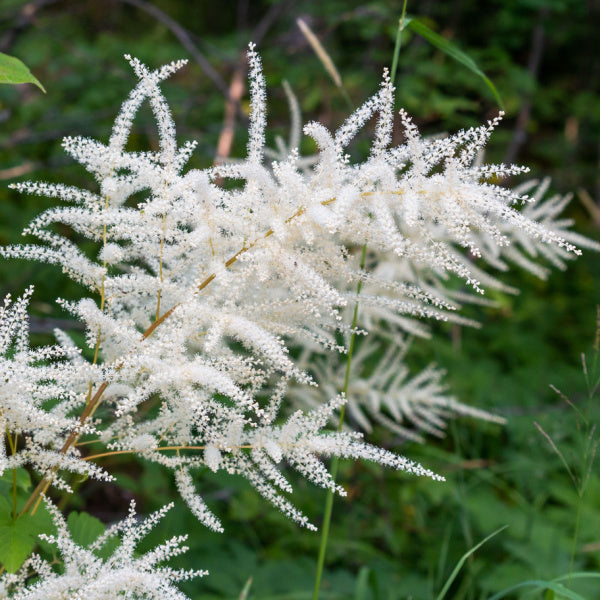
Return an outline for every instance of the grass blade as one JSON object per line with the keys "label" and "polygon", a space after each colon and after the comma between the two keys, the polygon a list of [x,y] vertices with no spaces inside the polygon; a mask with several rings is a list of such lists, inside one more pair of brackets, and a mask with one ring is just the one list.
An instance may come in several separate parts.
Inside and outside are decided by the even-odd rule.
{"label": "grass blade", "polygon": [[253,579],[252,575],[247,581],[239,596],[238,600],[247,600],[253,580]]}
{"label": "grass blade", "polygon": [[446,583],[436,598],[436,600],[442,600],[445,596],[450,587],[469,556],[471,555],[488,541],[495,536],[508,527],[506,524],[489,535],[469,550],[460,558],[451,574],[446,582]]}
{"label": "grass blade", "polygon": [[530,580],[518,584],[496,594],[487,600],[500,600],[516,590],[527,587],[532,587],[536,590],[545,591],[549,590],[555,593],[557,599],[578,600],[586,600],[586,598],[567,588],[562,584],[556,581]]}
{"label": "grass blade", "polygon": [[341,76],[334,62],[329,55],[326,50],[317,37],[303,19],[297,17],[296,23],[307,41],[340,91],[349,107],[353,109],[352,102],[343,84]]}
{"label": "grass blade", "polygon": [[492,82],[478,66],[474,60],[449,41],[432,30],[421,22],[413,18],[407,17],[405,20],[405,27],[410,29],[415,33],[419,35],[443,52],[467,68],[480,77],[494,96],[500,108],[504,107],[500,96],[496,88]]}

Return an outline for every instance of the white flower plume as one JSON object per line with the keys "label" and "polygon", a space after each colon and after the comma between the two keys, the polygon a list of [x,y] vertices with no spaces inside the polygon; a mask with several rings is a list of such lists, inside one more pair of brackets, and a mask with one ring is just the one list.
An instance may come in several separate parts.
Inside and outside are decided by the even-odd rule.
{"label": "white flower plume", "polygon": [[[71,414],[85,404],[85,394],[81,388],[100,374],[91,365],[74,362],[68,347],[50,346],[34,349],[29,348],[27,308],[34,287],[29,287],[24,294],[13,303],[9,294],[0,308],[0,427],[3,434],[0,440],[0,474],[9,469],[30,466],[47,477],[57,469],[65,470],[106,480],[113,479],[110,475],[95,465],[82,460],[77,450],[73,449],[68,453],[59,452],[68,437],[74,431],[89,433],[95,431],[91,423],[83,424]],[[68,488],[65,483],[55,478],[54,483]]]}
{"label": "white flower plume", "polygon": [[[120,597],[136,600],[185,600],[189,598],[174,585],[178,582],[205,575],[207,571],[177,570],[161,564],[166,561],[187,551],[187,547],[183,545],[188,536],[174,537],[144,554],[140,554],[136,547],[138,543],[173,506],[169,504],[140,522],[136,520],[135,503],[131,503],[129,514],[124,520],[112,526],[88,547],[82,547],[73,541],[66,522],[60,513],[51,503],[46,502],[58,533],[51,536],[43,535],[45,540],[56,547],[62,563],[62,570],[58,572],[52,568],[52,564],[35,554],[27,560],[16,575],[4,574],[0,580],[0,598],[15,600],[109,600]],[[107,558],[101,558],[97,552],[114,536],[120,536],[120,543]],[[26,588],[25,583],[30,579],[32,570],[38,579]]]}
{"label": "white flower plume", "polygon": [[[577,253],[572,235],[559,223],[548,224],[544,216],[517,209],[525,197],[495,183],[500,177],[524,171],[516,166],[478,164],[478,157],[498,121],[437,139],[423,139],[407,115],[400,112],[406,142],[390,148],[393,125],[393,87],[386,73],[379,91],[332,133],[316,122],[304,127],[320,148],[314,164],[299,159],[296,149],[268,165],[265,158],[266,94],[260,59],[250,47],[251,109],[247,158],[203,170],[183,170],[196,144],[177,145],[175,126],[159,83],[183,65],[182,60],[152,71],[136,59],[128,58],[139,81],[121,108],[108,143],[84,138],[65,138],[63,148],[97,180],[96,190],[84,190],[64,185],[27,182],[13,186],[23,192],[59,198],[70,204],[44,211],[26,229],[39,243],[3,248],[1,255],[57,263],[68,276],[86,285],[93,296],[62,305],[87,325],[87,342],[101,365],[88,376],[88,410],[93,420],[83,419],[77,438],[92,421],[104,452],[132,452],[174,470],[178,490],[198,519],[216,531],[223,527],[196,491],[193,472],[204,467],[242,474],[260,493],[300,524],[311,526],[286,495],[293,491],[282,471],[285,463],[319,486],[344,492],[331,478],[322,460],[334,456],[368,460],[435,479],[439,476],[409,460],[368,445],[354,432],[335,433],[327,428],[332,414],[344,399],[333,388],[327,400],[298,413],[290,410],[286,389],[292,381],[309,395],[317,382],[289,350],[304,346],[324,351],[346,351],[341,341],[351,328],[346,318],[356,301],[356,285],[363,286],[359,302],[366,316],[363,327],[381,322],[422,333],[419,318],[448,318],[461,300],[436,283],[455,273],[478,292],[488,282],[483,271],[466,255],[499,260],[513,239],[560,254]],[[438,434],[446,411],[465,412],[463,407],[442,398],[434,372],[411,382],[418,403],[380,402],[400,424],[400,414]],[[136,112],[147,99],[157,122],[159,146],[157,151],[128,152],[127,142]],[[379,117],[369,158],[352,163],[345,148],[375,114]],[[394,360],[378,377],[388,389],[412,386]],[[61,222],[97,245],[93,254],[84,252],[53,227]],[[367,269],[360,268],[361,247],[368,247]],[[218,185],[224,178],[233,180],[234,186]],[[76,452],[70,444],[65,459]]]}
{"label": "white flower plume", "polygon": [[[445,373],[433,364],[412,376],[404,360],[409,344],[398,335],[393,340],[382,335],[386,349],[369,337],[363,341],[353,358],[355,370],[360,373],[349,380],[347,411],[351,423],[367,433],[371,433],[375,425],[382,426],[404,439],[424,443],[423,433],[443,438],[448,419],[460,416],[471,417],[503,424],[504,419],[488,412],[460,402],[448,393],[448,389],[442,381]],[[293,384],[289,390],[289,397],[298,406],[316,407],[344,385],[346,361],[337,359],[334,354],[316,355],[305,349],[299,364],[309,367],[320,385],[307,390]],[[374,364],[366,373],[359,372],[366,363]]]}

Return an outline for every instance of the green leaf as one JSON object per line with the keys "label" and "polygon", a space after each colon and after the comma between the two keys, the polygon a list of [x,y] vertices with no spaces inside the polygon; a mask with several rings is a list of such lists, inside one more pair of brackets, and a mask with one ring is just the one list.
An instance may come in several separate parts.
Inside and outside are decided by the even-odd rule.
{"label": "green leaf", "polygon": [[[531,587],[537,590],[545,591],[545,595],[547,598],[549,593],[555,594],[556,598],[571,600],[586,600],[583,596],[569,589],[559,582],[560,579],[566,579],[570,576],[565,576],[552,581],[536,580],[525,581],[502,591],[489,598],[489,600],[499,600],[508,596],[518,589]],[[595,578],[600,577],[598,573],[573,573],[571,579]]]}
{"label": "green leaf", "polygon": [[24,515],[11,523],[0,525],[0,561],[9,573],[15,573],[32,551],[36,543],[36,536],[32,533],[32,529],[29,515]]}
{"label": "green leaf", "polygon": [[411,17],[406,17],[404,21],[404,28],[408,28],[425,39],[430,43],[480,77],[493,94],[500,108],[504,107],[500,96],[496,88],[492,82],[478,66],[474,60],[445,38],[436,33],[421,22]]}
{"label": "green leaf", "polygon": [[365,600],[369,597],[368,588],[368,583],[370,572],[371,572],[369,568],[365,566],[362,566],[359,571],[356,583],[355,591],[354,600]]}
{"label": "green leaf", "polygon": [[75,543],[83,547],[86,547],[93,543],[98,537],[104,533],[106,528],[104,524],[98,519],[85,512],[73,512],[68,515],[67,524],[72,538]]}
{"label": "green leaf", "polygon": [[35,76],[31,73],[29,69],[23,62],[16,58],[2,53],[0,53],[0,83],[13,84],[32,83],[39,87],[45,94],[47,92]]}
{"label": "green leaf", "polygon": [[[41,533],[49,534],[56,532],[50,515],[44,504],[40,505],[35,515],[23,515],[14,520],[12,512],[12,504],[6,497],[0,497],[0,561],[8,572],[14,573],[18,569],[40,541],[39,537]],[[47,548],[47,543],[43,543]]]}
{"label": "green leaf", "polygon": [[[17,488],[26,492],[31,488],[31,479],[29,473],[24,468],[16,468],[16,476]],[[7,469],[0,477],[0,491],[6,493],[6,490],[12,490],[13,482],[13,469]]]}
{"label": "green leaf", "polygon": [[6,496],[0,496],[0,525],[4,525],[12,522],[13,518],[13,508],[12,504]]}
{"label": "green leaf", "polygon": [[57,531],[52,519],[51,514],[43,501],[38,508],[34,515],[30,515],[29,524],[31,534],[33,535],[37,545],[48,553],[53,554],[56,552],[56,545],[49,542],[44,539],[39,537],[40,534],[52,535],[56,535]]}

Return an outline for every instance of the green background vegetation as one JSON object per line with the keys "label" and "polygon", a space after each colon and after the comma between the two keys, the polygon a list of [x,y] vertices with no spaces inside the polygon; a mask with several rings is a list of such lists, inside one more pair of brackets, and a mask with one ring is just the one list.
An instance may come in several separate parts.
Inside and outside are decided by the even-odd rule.
{"label": "green background vegetation", "polygon": [[[582,451],[575,411],[548,386],[553,383],[579,408],[587,399],[580,354],[591,350],[600,295],[600,259],[588,251],[563,273],[555,271],[546,283],[516,270],[502,278],[522,290],[518,297],[495,296],[495,308],[467,308],[465,313],[483,323],[481,330],[435,325],[431,341],[415,341],[408,359],[416,368],[434,360],[448,371],[448,385],[458,399],[509,418],[505,428],[461,418],[450,426],[447,437],[418,447],[379,432],[372,441],[399,451],[447,476],[447,484],[438,484],[392,473],[364,464],[341,464],[340,479],[349,491],[349,499],[336,499],[323,597],[379,599],[434,599],[462,553],[500,526],[510,526],[470,558],[446,597],[458,600],[484,598],[527,579],[550,579],[568,573],[578,500],[575,489],[557,455],[534,425],[536,420],[561,448],[568,463],[576,466]],[[200,141],[191,166],[210,166],[223,124],[225,98],[169,28],[172,23],[139,7],[156,6],[175,21],[215,70],[227,90],[249,40],[256,40],[264,63],[269,95],[269,143],[289,130],[289,114],[281,82],[286,79],[298,97],[305,120],[316,119],[333,128],[348,114],[346,102],[294,23],[301,16],[318,35],[337,66],[352,102],[357,106],[377,89],[383,68],[390,64],[402,2],[341,0],[272,2],[248,0],[213,2],[114,0],[0,0],[0,51],[21,58],[47,89],[46,96],[33,86],[0,86],[0,244],[18,242],[22,228],[52,200],[13,194],[6,185],[24,179],[57,181],[94,188],[84,171],[61,152],[60,139],[67,134],[107,139],[115,113],[135,80],[122,54],[130,53],[153,67],[186,56],[191,64],[164,85],[181,137]],[[407,11],[467,52],[492,79],[502,96],[507,116],[489,144],[487,160],[526,163],[535,177],[552,176],[555,192],[576,192],[567,215],[576,220],[575,231],[600,238],[600,60],[597,25],[600,20],[599,2],[578,0],[444,1],[409,2]],[[235,598],[251,576],[250,598],[309,598],[319,542],[318,535],[297,529],[240,480],[207,474],[202,485],[207,501],[224,522],[226,535],[213,534],[200,527],[180,501],[148,542],[189,531],[190,552],[172,564],[211,570],[211,576],[184,586],[192,597]],[[415,35],[406,31],[398,69],[396,104],[409,112],[424,133],[451,131],[477,124],[498,114],[494,98],[480,79]],[[83,482],[64,508],[90,512],[106,523],[122,518],[133,496],[144,513],[176,498],[170,477],[158,467],[115,456],[106,465],[118,474],[119,486]],[[0,293],[20,294],[29,283],[37,284],[33,302],[35,340],[48,341],[51,319],[66,318],[53,303],[54,297],[78,298],[83,291],[50,266],[7,261],[0,263]],[[581,506],[581,527],[573,570],[600,571],[600,480],[596,464]],[[318,524],[325,493],[297,482],[297,504]],[[138,121],[132,146],[157,145],[149,110]],[[247,94],[241,99],[232,156],[244,153]],[[599,580],[570,582],[585,598],[600,598]],[[351,150],[358,156],[369,146],[367,133]],[[592,412],[598,415],[598,396]]]}

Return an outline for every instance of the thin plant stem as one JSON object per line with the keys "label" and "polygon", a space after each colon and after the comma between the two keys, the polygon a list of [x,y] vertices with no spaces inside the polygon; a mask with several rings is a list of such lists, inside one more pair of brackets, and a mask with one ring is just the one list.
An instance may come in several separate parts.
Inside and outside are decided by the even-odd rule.
{"label": "thin plant stem", "polygon": [[504,526],[496,530],[471,548],[460,558],[455,567],[442,589],[436,597],[436,600],[443,600],[460,570],[470,556],[488,541],[492,538],[497,535],[508,527],[508,525],[504,525]]}
{"label": "thin plant stem", "polygon": [[578,492],[577,505],[576,518],[571,549],[571,553],[569,567],[569,576],[567,582],[567,587],[570,587],[571,577],[573,573],[573,569],[577,546],[580,525],[582,504],[583,495]]}
{"label": "thin plant stem", "polygon": [[[46,474],[40,481],[30,496],[18,516],[20,516],[30,511],[34,505],[38,505],[38,501],[47,488],[57,467],[53,467],[50,474]],[[82,426],[100,401],[110,382],[103,382],[100,386],[85,408],[79,420]],[[68,436],[59,452],[61,454],[65,454],[68,450],[78,439],[80,434],[78,430],[74,430]]]}
{"label": "thin plant stem", "polygon": [[[313,595],[313,600],[318,600],[321,583],[332,513],[334,493],[333,489],[329,487],[326,497],[323,522],[321,530],[321,537]],[[357,322],[359,305],[358,298],[361,292],[363,282],[361,278],[358,283],[352,323],[352,330],[348,350],[343,392],[345,398],[347,399],[353,353],[355,344]],[[337,456],[332,459],[331,469],[330,473],[334,483],[338,472],[339,460]],[[341,408],[337,431],[341,432],[343,426],[345,414],[345,404]],[[367,249],[367,244],[365,243],[362,249],[360,265],[361,272],[364,267]]]}
{"label": "thin plant stem", "polygon": [[[333,489],[329,488],[326,497],[317,566],[313,596],[313,600],[318,600],[319,596],[331,521],[334,494]],[[357,299],[355,304],[347,359],[343,393],[347,401],[353,351],[355,343],[359,304],[358,300],[362,287],[362,280],[359,280],[357,287]],[[408,0],[404,0],[397,34],[392,63],[391,80],[393,86],[395,78],[401,45],[402,33]],[[330,472],[333,482],[336,479],[339,461],[338,457],[333,457]],[[345,415],[345,404],[340,411],[340,417],[337,430],[339,433],[342,429]],[[361,270],[364,268],[367,246],[365,242],[362,251],[360,266]]]}
{"label": "thin plant stem", "polygon": [[578,480],[576,476],[573,472],[564,456],[552,439],[549,434],[545,432],[543,428],[536,422],[534,420],[534,425],[547,440],[556,454],[557,454],[566,470],[573,483],[576,490],[579,494],[579,484]]}
{"label": "thin plant stem", "polygon": [[[207,446],[201,445],[196,446],[190,445],[189,446],[184,445],[180,446],[167,446],[152,448],[152,452],[165,451],[176,451],[178,456],[180,456],[180,451],[185,450],[205,450]],[[114,450],[116,451],[111,451],[87,456],[82,459],[86,461],[93,460],[104,457],[121,455],[132,454],[137,454],[138,452],[134,450]],[[243,449],[253,449],[255,445],[238,445],[231,447],[236,450]]]}
{"label": "thin plant stem", "polygon": [[[17,471],[15,467],[12,470],[13,487],[12,485],[13,499],[13,518],[16,519],[17,517]],[[14,440],[9,430],[7,428],[7,436],[12,456],[16,453],[17,445],[18,437],[17,439],[18,434],[15,433]]]}
{"label": "thin plant stem", "polygon": [[320,41],[307,24],[303,20],[299,18],[296,22],[301,31],[319,59],[339,90],[344,100],[352,112],[354,108],[352,101],[344,85],[340,74],[333,61]]}
{"label": "thin plant stem", "polygon": [[409,0],[404,0],[403,5],[402,11],[396,36],[393,58],[391,73],[391,81],[392,85],[394,84],[397,70],[398,60],[400,52],[402,40],[402,35],[404,28],[404,24],[406,12],[407,2]]}

